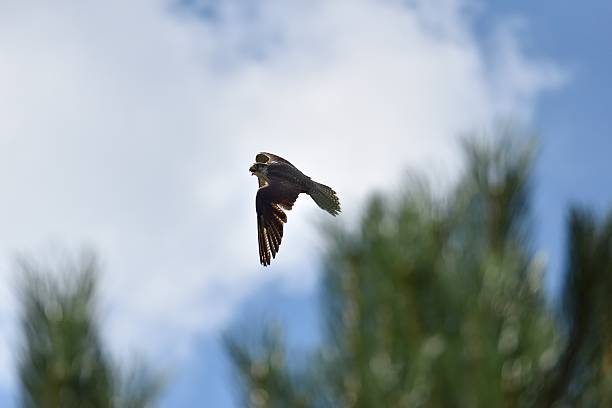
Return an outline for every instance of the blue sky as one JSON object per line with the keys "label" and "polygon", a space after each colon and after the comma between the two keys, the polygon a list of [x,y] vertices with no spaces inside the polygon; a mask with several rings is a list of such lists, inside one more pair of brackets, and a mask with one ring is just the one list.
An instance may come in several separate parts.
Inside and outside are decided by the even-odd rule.
{"label": "blue sky", "polygon": [[612,103],[612,95],[605,90],[611,86],[609,71],[612,67],[612,48],[607,44],[611,31],[608,18],[612,13],[612,3],[597,0],[589,2],[587,6],[580,7],[569,2],[535,2],[523,1],[495,4],[488,14],[493,20],[496,15],[516,14],[523,17],[527,25],[526,42],[531,53],[546,55],[567,67],[572,73],[572,80],[554,94],[544,95],[539,106],[539,111],[533,122],[541,140],[541,158],[538,162],[535,207],[539,230],[539,242],[549,253],[551,271],[560,271],[564,262],[560,254],[564,251],[564,222],[569,204],[585,205],[603,214],[612,208],[612,187],[611,178],[612,164],[609,159],[612,148],[612,136],[609,131],[609,107]]}
{"label": "blue sky", "polygon": [[[548,252],[551,273],[561,270],[565,213],[570,202],[577,201],[602,211],[611,207],[612,189],[610,181],[612,141],[608,134],[612,59],[609,1],[590,1],[588,7],[567,2],[481,2],[457,0],[335,3],[291,1],[253,7],[242,1],[218,3],[190,1],[187,8],[168,1],[107,2],[93,6],[65,0],[52,5],[0,4],[0,85],[6,96],[0,100],[0,186],[6,198],[0,206],[0,347],[0,401],[13,406],[14,386],[11,345],[15,343],[15,303],[9,290],[14,252],[53,253],[57,247],[77,248],[84,243],[96,247],[104,263],[103,299],[108,340],[118,357],[137,350],[176,374],[163,399],[163,406],[234,406],[232,376],[218,341],[221,332],[244,321],[277,318],[286,325],[293,348],[311,347],[318,335],[317,263],[303,261],[318,250],[315,207],[304,199],[292,211],[280,256],[266,271],[258,267],[253,204],[256,183],[246,172],[255,152],[267,149],[284,155],[315,177],[341,191],[347,224],[359,213],[359,204],[371,189],[391,189],[407,166],[426,169],[437,179],[451,179],[460,166],[455,143],[458,134],[509,113],[526,121],[538,132],[542,146],[536,181],[535,210],[539,246]],[[353,164],[368,161],[372,152],[383,159],[374,171],[354,184]],[[381,183],[385,171],[398,177]]]}

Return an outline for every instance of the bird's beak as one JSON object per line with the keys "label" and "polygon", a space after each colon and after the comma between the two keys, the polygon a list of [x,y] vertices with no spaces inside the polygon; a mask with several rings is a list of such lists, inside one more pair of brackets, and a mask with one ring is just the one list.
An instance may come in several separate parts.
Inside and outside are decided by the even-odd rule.
{"label": "bird's beak", "polygon": [[249,170],[252,174],[253,176],[255,173],[256,169],[255,165],[252,165],[249,169]]}

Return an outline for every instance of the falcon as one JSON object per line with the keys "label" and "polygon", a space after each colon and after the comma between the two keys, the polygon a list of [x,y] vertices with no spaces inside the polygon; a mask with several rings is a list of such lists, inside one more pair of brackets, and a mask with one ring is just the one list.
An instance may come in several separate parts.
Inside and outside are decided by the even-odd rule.
{"label": "falcon", "polygon": [[263,152],[256,155],[255,162],[248,170],[258,178],[259,186],[256,197],[256,208],[258,237],[260,261],[263,266],[268,266],[279,250],[283,234],[283,224],[287,222],[287,214],[282,210],[291,210],[299,194],[304,193],[308,194],[320,208],[335,216],[340,212],[340,205],[338,197],[333,189],[325,185],[316,182],[303,173],[288,161],[274,154]]}

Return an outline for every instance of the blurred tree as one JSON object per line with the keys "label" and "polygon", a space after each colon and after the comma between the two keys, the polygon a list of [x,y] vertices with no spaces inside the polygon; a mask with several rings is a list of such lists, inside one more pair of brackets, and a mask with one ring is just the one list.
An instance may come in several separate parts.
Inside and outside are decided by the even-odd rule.
{"label": "blurred tree", "polygon": [[20,402],[22,407],[60,407],[64,408],[81,407],[117,407],[134,408],[151,406],[157,398],[161,385],[159,378],[150,374],[144,368],[125,373],[114,364],[104,347],[98,326],[96,305],[97,275],[97,264],[94,257],[85,255],[78,263],[65,263],[58,271],[42,266],[31,259],[25,259],[20,262],[20,275],[21,327],[22,345],[19,354]]}
{"label": "blurred tree", "polygon": [[549,407],[560,401],[566,406],[597,407],[612,406],[612,220],[612,214],[599,226],[593,215],[586,210],[574,209],[570,212],[568,232],[566,279],[563,296],[563,307],[565,320],[564,347],[555,371],[540,399],[538,406]]}
{"label": "blurred tree", "polygon": [[569,283],[564,294],[570,330],[563,331],[547,308],[541,285],[545,265],[541,257],[531,249],[530,179],[534,148],[522,138],[509,135],[491,143],[465,142],[466,170],[453,191],[442,197],[431,192],[424,180],[412,180],[405,191],[396,196],[371,198],[357,229],[336,228],[328,231],[329,243],[322,280],[324,321],[324,341],[303,367],[287,364],[280,334],[268,333],[275,339],[253,347],[235,336],[227,336],[228,349],[243,388],[247,405],[254,407],[306,406],[311,407],[501,407],[548,406],[560,401],[592,401],[595,406],[602,401],[610,401],[612,299],[606,295],[612,288],[610,261],[612,221],[599,230],[588,215],[574,211],[570,225]]}

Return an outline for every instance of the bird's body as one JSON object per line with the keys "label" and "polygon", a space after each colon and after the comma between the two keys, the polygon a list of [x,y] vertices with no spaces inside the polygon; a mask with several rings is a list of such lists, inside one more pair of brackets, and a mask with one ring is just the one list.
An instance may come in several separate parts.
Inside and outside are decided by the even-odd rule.
{"label": "bird's body", "polygon": [[263,152],[256,155],[256,161],[249,170],[258,177],[259,187],[256,198],[256,205],[260,263],[266,267],[275,256],[279,249],[283,234],[283,224],[287,222],[287,216],[283,210],[291,210],[299,194],[304,193],[309,194],[319,206],[334,216],[340,212],[340,204],[335,192],[329,187],[314,181],[299,170],[288,161],[278,156]]}

